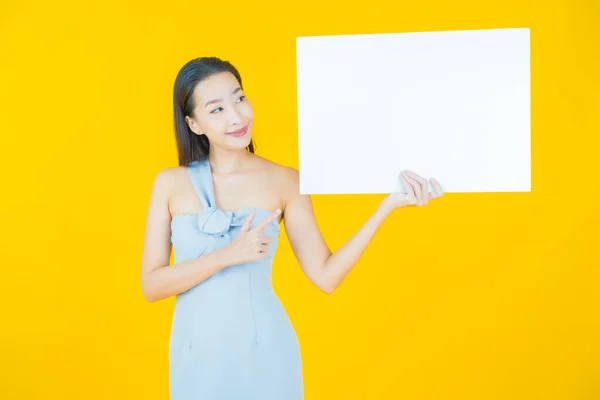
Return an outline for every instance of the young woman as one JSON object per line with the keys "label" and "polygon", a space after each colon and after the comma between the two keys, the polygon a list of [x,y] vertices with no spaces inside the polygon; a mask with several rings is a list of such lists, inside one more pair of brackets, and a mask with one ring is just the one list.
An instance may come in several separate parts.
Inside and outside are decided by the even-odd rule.
{"label": "young woman", "polygon": [[[173,96],[176,140],[179,154],[179,166],[160,171],[154,179],[147,217],[141,276],[143,294],[150,303],[176,295],[169,350],[171,400],[222,399],[303,400],[303,384],[300,352],[296,334],[281,303],[271,285],[272,260],[276,250],[282,220],[294,254],[308,279],[327,294],[333,292],[354,266],[383,221],[394,209],[412,205],[421,206],[442,195],[442,188],[435,179],[430,179],[435,191],[429,194],[427,181],[408,170],[399,175],[409,193],[389,194],[361,229],[337,252],[332,253],[323,238],[314,217],[310,196],[299,194],[298,171],[255,155],[252,141],[253,109],[244,92],[240,75],[230,63],[214,57],[193,59],[182,67],[175,80]],[[174,252],[174,265],[169,265],[172,245]]]}

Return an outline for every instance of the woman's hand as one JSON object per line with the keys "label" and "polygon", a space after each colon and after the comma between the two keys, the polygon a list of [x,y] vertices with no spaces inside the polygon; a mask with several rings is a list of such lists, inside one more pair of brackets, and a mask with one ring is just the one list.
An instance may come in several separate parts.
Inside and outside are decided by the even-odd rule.
{"label": "woman's hand", "polygon": [[234,265],[261,260],[267,258],[269,254],[269,245],[274,238],[262,235],[263,231],[272,221],[276,220],[281,211],[277,210],[258,224],[253,230],[251,228],[255,213],[253,209],[250,214],[243,223],[239,233],[226,248],[222,249],[226,252],[229,265]]}
{"label": "woman's hand", "polygon": [[403,171],[399,177],[404,184],[407,190],[407,193],[397,192],[390,193],[384,200],[384,204],[392,209],[415,205],[419,207],[427,204],[429,200],[435,199],[443,195],[443,190],[439,182],[434,178],[429,179],[435,192],[429,192],[428,182],[423,178],[411,171]]}

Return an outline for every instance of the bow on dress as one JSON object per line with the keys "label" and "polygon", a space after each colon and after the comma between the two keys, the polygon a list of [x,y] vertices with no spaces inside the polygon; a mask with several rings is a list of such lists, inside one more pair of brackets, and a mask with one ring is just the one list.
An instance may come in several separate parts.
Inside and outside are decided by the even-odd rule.
{"label": "bow on dress", "polygon": [[221,248],[230,244],[232,239],[229,231],[232,226],[242,226],[246,216],[232,211],[225,210],[215,207],[208,207],[198,214],[197,220],[199,231],[203,234],[211,238],[212,238],[215,249]]}

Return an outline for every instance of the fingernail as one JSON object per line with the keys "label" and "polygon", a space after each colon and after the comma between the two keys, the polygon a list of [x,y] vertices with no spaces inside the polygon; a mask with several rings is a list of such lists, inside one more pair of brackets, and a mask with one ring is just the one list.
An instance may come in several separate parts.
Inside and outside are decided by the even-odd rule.
{"label": "fingernail", "polygon": [[281,211],[281,209],[277,209],[276,212],[277,215],[279,215]]}

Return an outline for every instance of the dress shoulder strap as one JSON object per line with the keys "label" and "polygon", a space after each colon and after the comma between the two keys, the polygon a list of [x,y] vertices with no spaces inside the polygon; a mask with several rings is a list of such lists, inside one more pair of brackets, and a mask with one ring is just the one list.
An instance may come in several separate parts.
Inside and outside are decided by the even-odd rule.
{"label": "dress shoulder strap", "polygon": [[210,170],[210,166],[207,159],[201,161],[197,160],[193,161],[187,168],[195,191],[205,209],[214,205],[214,197],[212,183],[212,174]]}

